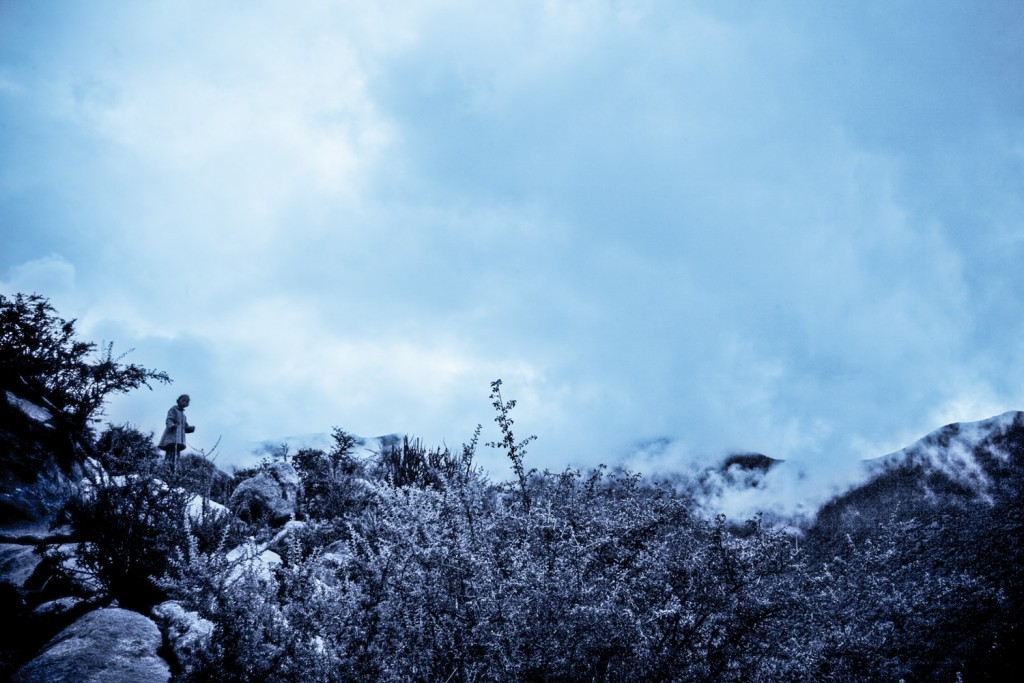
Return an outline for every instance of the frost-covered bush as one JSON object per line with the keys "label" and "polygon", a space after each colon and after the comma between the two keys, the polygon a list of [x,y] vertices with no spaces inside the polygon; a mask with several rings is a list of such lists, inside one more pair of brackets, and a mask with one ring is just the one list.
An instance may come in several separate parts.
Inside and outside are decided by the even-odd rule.
{"label": "frost-covered bush", "polygon": [[803,648],[821,678],[848,680],[954,680],[975,657],[973,650],[993,622],[992,617],[1006,614],[1003,594],[984,578],[952,567],[938,571],[929,566],[939,548],[930,537],[937,529],[913,521],[901,521],[894,515],[858,540],[848,537],[845,547],[807,580],[809,607],[793,621],[809,632]]}
{"label": "frost-covered bush", "polygon": [[119,601],[122,606],[143,611],[167,598],[158,581],[167,571],[169,557],[191,540],[210,547],[231,521],[226,516],[203,508],[189,512],[195,495],[179,487],[173,487],[151,475],[110,476],[101,471],[67,502],[65,514],[77,541],[74,552],[77,570],[85,572],[97,581],[106,595]]}
{"label": "frost-covered bush", "polygon": [[793,671],[787,657],[765,652],[776,640],[789,586],[784,574],[792,559],[789,541],[758,527],[742,537],[731,534],[721,521],[693,518],[685,501],[668,490],[644,486],[637,477],[596,472],[585,477],[573,472],[539,475],[530,486],[531,507],[477,475],[443,487],[395,486],[387,481],[365,481],[368,504],[322,547],[310,550],[308,528],[294,536],[280,566],[270,571],[238,570],[225,553],[190,551],[176,555],[172,596],[215,624],[217,645],[192,672],[222,680],[453,680],[756,680],[761,671]]}
{"label": "frost-covered bush", "polygon": [[301,449],[292,458],[292,464],[298,473],[302,486],[301,508],[306,517],[322,520],[342,520],[361,510],[365,505],[366,499],[362,484],[366,465],[352,455],[356,439],[342,429],[334,428],[332,436],[336,445],[328,452],[318,449]]}
{"label": "frost-covered bush", "polygon": [[388,445],[379,456],[376,475],[397,486],[411,486],[441,488],[451,481],[456,480],[460,481],[472,471],[472,451],[464,449],[462,456],[455,455],[449,448],[426,448],[419,439],[411,439],[406,435],[401,444]]}
{"label": "frost-covered bush", "polygon": [[98,478],[68,502],[67,514],[75,535],[81,539],[75,554],[79,566],[94,577],[108,594],[130,608],[147,608],[166,598],[154,582],[166,570],[166,559],[171,550],[184,541],[182,526],[187,501],[184,495],[171,489],[164,482],[151,477],[131,476]]}
{"label": "frost-covered bush", "polygon": [[[173,554],[166,587],[171,596],[213,624],[212,646],[182,664],[181,680],[268,681],[671,681],[952,680],[965,670],[982,679],[1013,652],[1015,616],[1007,616],[1020,584],[966,558],[963,539],[984,539],[976,530],[894,516],[875,525],[855,524],[856,534],[843,541],[840,524],[796,536],[761,523],[701,517],[677,490],[626,472],[532,472],[522,463],[523,443],[512,436],[507,404],[495,395],[495,404],[505,407],[502,448],[509,452],[515,477],[511,483],[492,483],[472,467],[434,468],[425,449],[409,444],[389,460],[362,462],[348,457],[343,444],[331,454],[304,450],[292,459],[306,483],[305,520],[278,535],[279,562],[263,562],[269,541],[264,533],[237,549],[226,534],[217,548],[194,538]],[[985,522],[1010,542],[1021,537],[1019,518]],[[993,539],[980,547],[1004,557],[1020,551],[1000,552]]]}

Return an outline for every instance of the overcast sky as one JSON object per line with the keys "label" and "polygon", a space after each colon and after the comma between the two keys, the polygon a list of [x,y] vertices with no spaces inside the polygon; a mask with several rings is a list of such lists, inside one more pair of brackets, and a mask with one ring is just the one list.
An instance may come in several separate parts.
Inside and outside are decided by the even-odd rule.
{"label": "overcast sky", "polygon": [[[0,2],[0,293],[40,292],[90,340],[133,350],[128,360],[168,372],[176,382],[113,400],[106,419],[156,431],[178,392],[191,393],[192,445],[207,449],[222,435],[222,461],[234,462],[248,441],[342,428],[367,436],[403,431],[457,448],[483,422],[483,441],[496,438],[488,382],[502,377],[521,438],[536,433],[527,463],[543,468],[622,462],[653,467],[740,450],[844,467],[852,460],[893,451],[947,422],[983,418],[1024,406],[1024,10],[1022,2],[803,2],[411,1]],[[667,450],[635,445],[669,439]]]}

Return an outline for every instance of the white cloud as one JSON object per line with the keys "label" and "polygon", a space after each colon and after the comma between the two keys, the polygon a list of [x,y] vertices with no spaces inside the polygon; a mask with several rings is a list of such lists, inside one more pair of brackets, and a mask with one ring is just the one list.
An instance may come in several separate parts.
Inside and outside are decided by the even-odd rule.
{"label": "white cloud", "polygon": [[[915,72],[854,16],[776,6],[735,15],[714,3],[465,3],[261,2],[238,6],[156,2],[126,8],[86,2],[23,27],[10,52],[25,62],[2,65],[1,105],[27,123],[0,138],[11,159],[0,201],[5,217],[23,205],[44,206],[58,260],[7,276],[44,287],[67,317],[152,357],[195,395],[194,413],[244,440],[344,426],[360,433],[406,430],[458,441],[479,421],[489,426],[488,381],[502,376],[542,465],[608,460],[640,438],[680,438],[679,459],[737,450],[832,462],[928,429],[927,421],[963,410],[1000,412],[1023,400],[1024,371],[1013,350],[1020,316],[996,314],[992,300],[1016,309],[1015,184],[999,189],[999,169],[986,153],[968,159],[982,193],[959,188],[961,153],[889,131],[932,131],[933,122],[898,116],[871,89]],[[982,136],[966,103],[945,139],[1020,140],[1005,129]],[[952,98],[956,82],[919,84],[931,102]],[[929,34],[911,34],[915,47],[934,49]]]}
{"label": "white cloud", "polygon": [[76,280],[76,269],[72,263],[59,254],[53,254],[20,264],[10,269],[5,280],[0,281],[0,291],[12,295],[16,293],[33,294],[40,294],[49,298],[66,301],[74,296]]}

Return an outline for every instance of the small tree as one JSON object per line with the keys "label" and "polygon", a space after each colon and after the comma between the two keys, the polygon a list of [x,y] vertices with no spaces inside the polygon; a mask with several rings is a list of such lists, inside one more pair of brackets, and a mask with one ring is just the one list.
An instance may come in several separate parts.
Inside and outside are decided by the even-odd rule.
{"label": "small tree", "polygon": [[55,426],[62,427],[73,433],[89,433],[91,424],[100,418],[104,402],[111,394],[124,393],[142,386],[149,388],[151,380],[169,384],[170,379],[165,372],[151,370],[136,364],[122,364],[125,354],[114,357],[111,344],[105,344],[98,354],[96,344],[76,339],[75,320],[68,321],[59,317],[47,299],[37,294],[26,295],[19,293],[12,300],[0,295],[0,390],[6,390],[43,406],[54,414]]}
{"label": "small tree", "polygon": [[181,489],[170,488],[157,478],[134,476],[117,478],[97,477],[77,496],[68,501],[66,512],[76,536],[82,539],[75,551],[78,566],[97,580],[107,596],[118,599],[122,605],[137,609],[148,609],[165,597],[156,580],[166,572],[169,553],[186,542],[185,520],[189,494]]}
{"label": "small tree", "polygon": [[302,498],[304,511],[310,518],[327,520],[343,518],[351,512],[362,507],[362,488],[355,483],[355,476],[362,471],[363,465],[353,454],[356,443],[356,438],[341,428],[335,427],[332,434],[335,444],[328,454],[319,449],[300,449],[292,458],[292,462],[302,482]]}
{"label": "small tree", "polygon": [[512,428],[514,421],[511,417],[511,412],[516,404],[515,400],[504,401],[500,390],[502,383],[501,379],[492,381],[490,398],[497,414],[494,419],[502,433],[502,440],[498,442],[488,442],[487,446],[505,450],[511,462],[519,483],[519,491],[523,505],[528,511],[530,507],[530,498],[528,488],[528,479],[535,471],[526,471],[524,464],[526,446],[538,437],[532,435],[520,441],[516,441]]}

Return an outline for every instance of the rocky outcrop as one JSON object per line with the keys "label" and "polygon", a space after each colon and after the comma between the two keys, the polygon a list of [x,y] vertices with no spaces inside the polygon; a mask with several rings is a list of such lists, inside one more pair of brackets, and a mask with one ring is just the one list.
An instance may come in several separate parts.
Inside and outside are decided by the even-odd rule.
{"label": "rocky outcrop", "polygon": [[9,390],[0,390],[0,524],[10,524],[52,517],[75,488],[72,483],[81,475],[80,464],[88,438],[86,434],[76,431],[60,420],[60,413],[45,405],[45,397],[34,397],[32,401]]}
{"label": "rocky outcrop", "polygon": [[273,575],[273,568],[282,564],[282,558],[275,552],[251,542],[233,549],[226,554],[226,558],[232,566],[227,576],[227,583],[233,583],[244,576],[255,578],[269,582]]}
{"label": "rocky outcrop", "polygon": [[[77,465],[68,466],[69,475],[55,463],[42,462],[25,466],[36,468],[29,474],[22,473],[18,475],[7,472],[0,473],[0,524],[6,526],[40,520],[51,519],[75,491],[75,482],[81,478],[81,467]],[[0,446],[0,460],[4,458],[3,450]],[[5,437],[0,427],[0,441]]]}
{"label": "rocky outcrop", "polygon": [[37,656],[21,668],[12,679],[15,683],[52,683],[66,681],[102,681],[106,683],[166,683],[170,678],[169,665],[156,654],[162,642],[160,630],[153,621],[138,613],[118,608],[108,608],[90,612],[73,623],[52,639]]}
{"label": "rocky outcrop", "polygon": [[251,521],[264,520],[274,524],[282,524],[295,514],[301,482],[297,472],[292,465],[284,462],[273,462],[257,475],[240,483],[230,497],[229,508],[240,518]]}
{"label": "rocky outcrop", "polygon": [[71,613],[77,608],[84,603],[84,599],[79,597],[71,596],[67,596],[45,602],[37,606],[32,610],[31,615],[35,620],[53,619],[58,618],[63,615]]}

